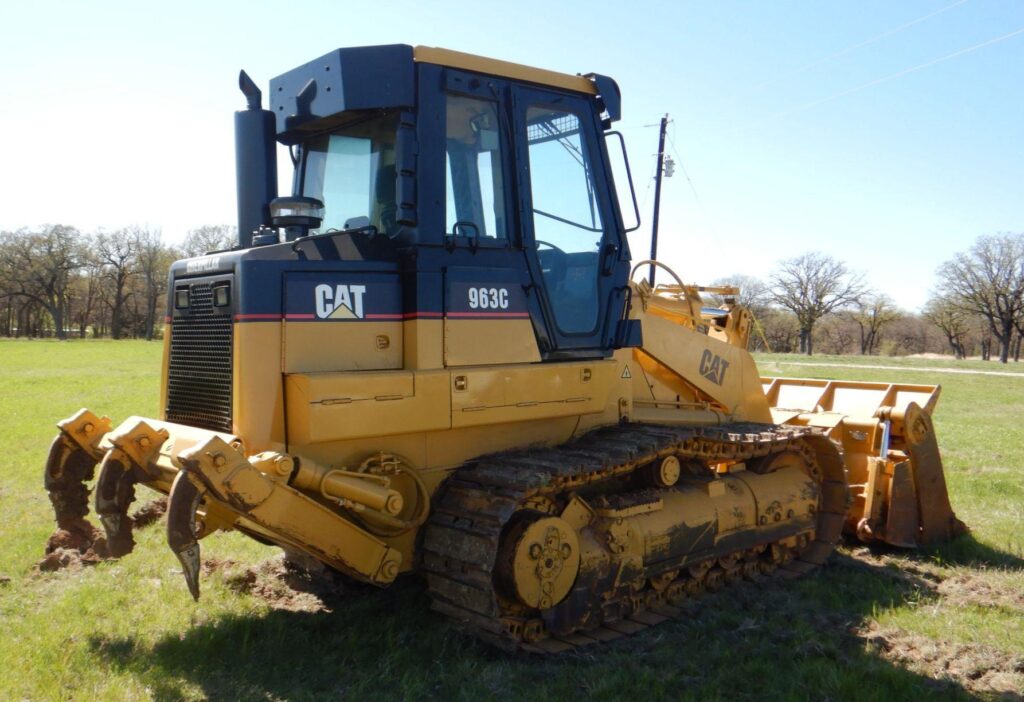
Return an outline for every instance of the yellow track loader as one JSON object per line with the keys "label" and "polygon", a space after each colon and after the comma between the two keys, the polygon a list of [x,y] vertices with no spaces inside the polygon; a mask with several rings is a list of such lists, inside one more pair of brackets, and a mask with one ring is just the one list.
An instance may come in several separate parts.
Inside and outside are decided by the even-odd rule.
{"label": "yellow track loader", "polygon": [[[131,503],[139,483],[169,496],[166,534],[193,596],[199,598],[202,539],[231,528],[382,588],[407,572],[423,575],[435,609],[481,639],[506,649],[551,653],[611,640],[678,615],[680,600],[739,580],[806,573],[825,561],[844,530],[854,538],[911,547],[950,538],[965,529],[951,512],[931,418],[938,387],[761,378],[746,346],[753,318],[732,302],[708,309],[697,286],[633,281],[633,267],[609,155],[626,152],[612,125],[620,116],[620,89],[608,76],[562,74],[435,48],[396,45],[339,49],[271,80],[269,109],[244,71],[239,80],[248,108],[235,114],[239,228],[237,247],[174,263],[168,285],[160,418],[131,417],[118,425],[85,409],[61,423],[44,471],[60,530],[88,536],[89,480],[104,533],[94,547],[115,558],[133,550]],[[294,166],[292,193],[277,195],[276,145],[288,146]],[[631,181],[622,202],[637,208]]]}

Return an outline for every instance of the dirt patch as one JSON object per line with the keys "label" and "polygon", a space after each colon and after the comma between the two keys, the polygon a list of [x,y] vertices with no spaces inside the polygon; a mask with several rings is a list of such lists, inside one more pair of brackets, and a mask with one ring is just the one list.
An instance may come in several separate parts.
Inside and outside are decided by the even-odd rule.
{"label": "dirt patch", "polygon": [[64,525],[56,530],[47,541],[44,558],[35,565],[38,572],[50,572],[65,569],[78,569],[84,566],[92,565],[108,558],[105,535],[86,520],[80,518],[73,520],[65,520]]}
{"label": "dirt patch", "polygon": [[1024,591],[1015,590],[1008,586],[1004,588],[991,576],[988,577],[968,573],[955,575],[942,581],[938,587],[938,592],[945,601],[954,605],[966,605],[982,607],[1004,607],[1024,610]]}
{"label": "dirt patch", "polygon": [[150,525],[160,520],[166,512],[168,500],[167,496],[163,496],[152,500],[141,506],[130,515],[135,528],[142,528]]}
{"label": "dirt patch", "polygon": [[934,640],[894,628],[883,629],[872,623],[858,633],[868,648],[882,657],[937,680],[948,680],[974,693],[997,693],[1005,695],[1007,699],[1021,700],[1024,689],[1024,654],[1008,654],[988,646],[972,644],[957,644]]}
{"label": "dirt patch", "polygon": [[[35,565],[36,572],[52,572],[65,569],[76,570],[111,558],[103,531],[82,517],[73,518],[65,514],[58,522],[58,527],[48,539],[45,549],[45,557]],[[163,496],[152,500],[139,507],[130,517],[134,528],[143,528],[159,521],[166,512],[167,498]]]}
{"label": "dirt patch", "polygon": [[343,577],[327,569],[308,570],[286,560],[282,555],[252,567],[228,573],[224,579],[228,587],[237,592],[251,595],[262,600],[275,609],[299,612],[330,612],[331,606],[346,592],[347,584]]}
{"label": "dirt patch", "polygon": [[200,571],[202,576],[210,576],[211,574],[223,571],[226,572],[230,571],[238,565],[237,561],[230,559],[222,559],[214,557],[204,559],[200,566]]}

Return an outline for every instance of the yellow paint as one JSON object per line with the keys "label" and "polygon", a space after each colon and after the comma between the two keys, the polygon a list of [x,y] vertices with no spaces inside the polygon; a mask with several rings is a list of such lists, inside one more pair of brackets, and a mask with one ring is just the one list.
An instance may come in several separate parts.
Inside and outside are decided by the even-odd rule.
{"label": "yellow paint", "polygon": [[243,439],[247,453],[256,453],[267,450],[282,451],[286,450],[283,383],[281,375],[282,365],[282,323],[277,321],[239,323],[234,325],[233,344],[234,361],[233,384],[233,433]]}
{"label": "yellow paint", "polygon": [[541,358],[530,318],[494,319],[470,319],[446,318],[444,322],[445,366],[459,366],[486,365],[522,363],[539,363]]}
{"label": "yellow paint", "polygon": [[603,411],[607,405],[609,393],[616,380],[618,364],[613,360],[601,361],[503,366],[482,368],[452,369],[452,426],[457,427],[514,422],[541,418],[588,414]]}
{"label": "yellow paint", "polygon": [[[363,321],[347,323],[325,322],[284,322],[284,372],[289,373],[400,369],[403,362],[403,325],[400,320],[390,321]],[[336,311],[349,309],[341,304]]]}
{"label": "yellow paint", "polygon": [[444,367],[443,350],[443,320],[439,319],[419,319],[407,320],[403,322],[404,337],[403,350],[403,367],[408,370],[418,370],[439,369]]}
{"label": "yellow paint", "polygon": [[414,61],[435,64],[522,81],[555,87],[562,89],[594,95],[598,93],[593,82],[583,76],[567,74],[528,66],[435,47],[415,46],[414,51]]}
{"label": "yellow paint", "polygon": [[445,371],[392,371],[385,372],[294,374],[286,376],[286,387],[290,445],[295,446],[334,441],[443,429],[450,427],[449,373]]}

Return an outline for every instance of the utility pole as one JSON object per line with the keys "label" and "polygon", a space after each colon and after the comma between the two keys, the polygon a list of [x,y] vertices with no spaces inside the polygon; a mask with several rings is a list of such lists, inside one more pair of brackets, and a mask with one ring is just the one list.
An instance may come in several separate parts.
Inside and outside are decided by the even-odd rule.
{"label": "utility pole", "polygon": [[[651,245],[650,260],[657,260],[658,235],[661,191],[662,179],[665,168],[665,143],[667,127],[670,116],[666,113],[660,122],[659,144],[658,149],[655,182],[654,208],[652,222]],[[654,288],[656,267],[652,262],[649,268],[649,283]],[[671,176],[671,172],[666,175]]]}

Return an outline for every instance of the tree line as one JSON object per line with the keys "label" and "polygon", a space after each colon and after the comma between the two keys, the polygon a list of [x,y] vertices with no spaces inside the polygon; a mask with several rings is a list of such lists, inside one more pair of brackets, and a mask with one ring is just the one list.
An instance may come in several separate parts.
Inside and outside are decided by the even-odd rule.
{"label": "tree line", "polygon": [[175,260],[231,247],[235,240],[235,227],[227,225],[205,226],[190,230],[179,247],[164,243],[159,228],[133,226],[111,231],[85,232],[71,226],[58,224],[0,232],[0,336],[55,337],[61,339],[72,337],[153,338],[159,335],[169,268]]}
{"label": "tree line", "polygon": [[[919,353],[951,353],[958,358],[973,356],[1019,361],[1024,341],[1024,233],[1004,233],[979,237],[971,247],[939,266],[936,287],[921,313],[904,312],[884,293],[870,290],[862,277],[844,263],[820,252],[810,252],[781,262],[766,280],[736,275],[719,279],[715,284],[739,286],[739,302],[751,310],[756,320],[750,349],[778,352],[905,355]],[[159,335],[169,265],[175,260],[229,248],[236,242],[235,226],[209,225],[190,230],[179,247],[164,243],[159,229],[140,226],[88,233],[67,225],[47,225],[39,228],[0,232],[0,336],[153,338]]]}
{"label": "tree line", "polygon": [[902,311],[886,294],[868,289],[862,276],[850,270],[844,263],[822,253],[812,252],[781,262],[766,281],[746,276],[730,276],[715,282],[720,285],[737,285],[741,290],[738,301],[752,310],[756,321],[750,349],[812,354],[815,350],[838,354],[864,354],[905,355],[921,353],[951,353],[957,358],[980,356],[983,360],[1019,361],[1024,343],[1024,233],[1003,233],[979,237],[969,249],[962,251],[938,268],[936,286],[920,314]]}

